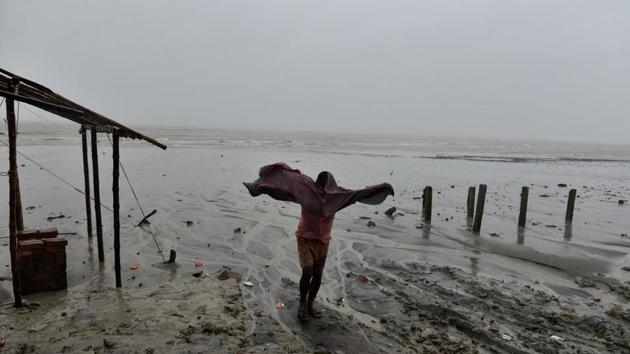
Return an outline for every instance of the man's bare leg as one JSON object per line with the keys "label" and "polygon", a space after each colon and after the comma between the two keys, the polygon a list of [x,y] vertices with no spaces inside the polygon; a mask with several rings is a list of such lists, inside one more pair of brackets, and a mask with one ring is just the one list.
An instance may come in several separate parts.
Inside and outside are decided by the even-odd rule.
{"label": "man's bare leg", "polygon": [[307,319],[307,300],[309,291],[313,276],[314,270],[314,266],[308,266],[303,268],[302,269],[302,275],[299,283],[300,297],[300,301],[298,309],[298,319],[303,320]]}
{"label": "man's bare leg", "polygon": [[308,292],[307,307],[308,314],[316,318],[321,318],[321,312],[315,308],[314,303],[315,300],[322,281],[323,270],[325,265],[326,258],[324,257],[316,262],[313,268],[312,277],[309,288]]}

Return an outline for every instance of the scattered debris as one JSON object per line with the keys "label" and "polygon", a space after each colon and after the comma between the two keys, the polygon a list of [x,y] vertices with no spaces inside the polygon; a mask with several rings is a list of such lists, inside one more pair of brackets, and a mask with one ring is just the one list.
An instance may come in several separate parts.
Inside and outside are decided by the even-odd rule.
{"label": "scattered debris", "polygon": [[559,183],[558,186],[559,187],[567,187],[567,184],[563,183]]}
{"label": "scattered debris", "polygon": [[254,285],[253,283],[249,281],[245,281],[244,283],[243,281],[243,285],[247,287],[253,287]]}
{"label": "scattered debris", "polygon": [[373,221],[371,220],[367,222],[367,227],[375,227],[376,225],[377,224]]}
{"label": "scattered debris", "polygon": [[59,214],[58,216],[50,216],[46,218],[49,222],[53,220],[58,219],[64,218],[67,217],[63,214]]}
{"label": "scattered debris", "polygon": [[625,204],[625,200],[618,200],[618,204],[620,205],[624,205]]}
{"label": "scattered debris", "polygon": [[190,227],[194,225],[194,222],[190,220],[189,220],[185,221],[185,222],[188,228],[189,227]]}
{"label": "scattered debris", "polygon": [[197,272],[196,272],[192,274],[193,276],[193,277],[197,278],[201,277],[204,273],[204,271],[199,271]]}
{"label": "scattered debris", "polygon": [[152,211],[143,218],[136,226],[142,226],[149,225],[150,223],[148,220],[150,217],[157,213],[157,210],[153,209],[155,210]]}
{"label": "scattered debris", "polygon": [[565,339],[556,335],[552,335],[549,337],[553,340],[560,341],[565,341]]}
{"label": "scattered debris", "polygon": [[364,275],[360,275],[358,278],[361,283],[366,284],[369,282],[369,278],[368,277]]}
{"label": "scattered debris", "polygon": [[501,337],[503,340],[510,341],[512,340],[512,337],[506,334],[501,334]]}
{"label": "scattered debris", "polygon": [[396,207],[393,207],[389,208],[389,209],[385,211],[385,215],[386,215],[392,218],[394,217],[394,214],[396,211],[397,210]]}
{"label": "scattered debris", "polygon": [[194,266],[196,267],[194,268],[199,268],[203,266],[203,263],[200,261],[195,261]]}
{"label": "scattered debris", "polygon": [[172,249],[170,250],[169,259],[164,263],[167,264],[175,263],[176,259],[176,251]]}
{"label": "scattered debris", "polygon": [[237,227],[239,228],[234,229],[234,234],[240,234],[242,231],[241,227]]}
{"label": "scattered debris", "polygon": [[280,302],[276,304],[276,309],[281,309],[285,307],[285,304]]}
{"label": "scattered debris", "polygon": [[134,271],[137,270],[141,269],[141,264],[136,263],[129,265],[129,269],[134,270]]}
{"label": "scattered debris", "polygon": [[345,301],[343,297],[340,297],[335,300],[336,305],[339,306],[343,305]]}
{"label": "scattered debris", "polygon": [[254,312],[254,316],[259,317],[261,317],[263,312],[262,310],[258,309],[257,308]]}
{"label": "scattered debris", "polygon": [[492,233],[488,234],[493,237],[500,237],[500,234],[494,232]]}

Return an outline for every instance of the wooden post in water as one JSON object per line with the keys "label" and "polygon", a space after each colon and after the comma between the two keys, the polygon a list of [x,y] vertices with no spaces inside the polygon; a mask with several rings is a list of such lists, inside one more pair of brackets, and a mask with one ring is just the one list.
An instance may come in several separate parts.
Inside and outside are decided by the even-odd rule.
{"label": "wooden post in water", "polygon": [[14,100],[7,97],[5,102],[7,114],[7,123],[9,143],[9,230],[9,242],[14,299],[14,303],[15,307],[22,307],[22,292],[20,270],[19,257],[17,244],[18,218],[18,214],[17,199],[18,191],[17,154],[17,134],[16,121],[14,107]]}
{"label": "wooden post in water", "polygon": [[522,189],[521,196],[519,217],[518,224],[519,227],[525,227],[526,223],[526,218],[528,202],[528,195],[529,189],[527,186],[523,186]]}
{"label": "wooden post in water", "polygon": [[87,131],[86,127],[81,127],[82,143],[83,167],[84,172],[85,198],[86,209],[87,227],[88,238],[90,239],[93,237],[92,232],[92,216],[91,212],[90,189],[89,167],[88,156],[87,135]]}
{"label": "wooden post in water", "polygon": [[487,188],[486,184],[481,184],[479,187],[477,203],[476,209],[474,217],[473,232],[478,234],[480,231],[485,203],[485,199]]}
{"label": "wooden post in water", "polygon": [[475,188],[476,187],[472,186],[468,188],[467,207],[467,217],[471,219],[474,217],[474,206],[475,192]]}
{"label": "wooden post in water", "polygon": [[575,204],[576,194],[576,189],[571,189],[569,193],[567,207],[566,216],[566,220],[568,221],[572,221],[573,219],[574,208]]}
{"label": "wooden post in water", "polygon": [[115,269],[116,287],[118,288],[122,287],[120,257],[120,236],[119,193],[119,169],[120,165],[119,158],[119,134],[117,130],[113,130],[113,137],[112,147],[113,151],[113,182],[112,186],[113,196],[113,212],[114,234]]}
{"label": "wooden post in water", "polygon": [[423,191],[423,208],[422,212],[424,221],[431,221],[432,207],[432,187],[430,186],[426,186]]}
{"label": "wooden post in water", "polygon": [[98,254],[99,262],[104,262],[103,236],[102,231],[101,208],[99,180],[98,155],[97,138],[97,132],[94,127],[91,130],[91,139],[93,171],[94,194],[95,214],[97,237]]}

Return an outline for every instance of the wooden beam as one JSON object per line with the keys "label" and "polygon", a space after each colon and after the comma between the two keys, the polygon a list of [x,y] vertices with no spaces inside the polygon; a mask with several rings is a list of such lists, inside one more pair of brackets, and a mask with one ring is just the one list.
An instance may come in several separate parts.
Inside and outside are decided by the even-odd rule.
{"label": "wooden beam", "polygon": [[474,202],[476,192],[474,186],[470,186],[468,190],[467,203],[467,218],[472,219],[474,216],[474,206],[475,200]]}
{"label": "wooden beam", "polygon": [[528,199],[529,189],[527,186],[523,186],[522,191],[520,197],[521,197],[520,206],[518,225],[520,227],[525,227],[526,225],[526,217],[528,205]]}
{"label": "wooden beam", "polygon": [[17,243],[17,193],[18,185],[17,162],[17,136],[16,121],[14,107],[14,100],[11,98],[7,98],[5,103],[7,112],[7,121],[9,144],[9,223],[9,242],[11,261],[11,265],[14,300],[15,307],[22,307],[22,297],[21,276]]}
{"label": "wooden beam", "polygon": [[84,173],[84,182],[85,196],[86,212],[87,228],[88,238],[92,239],[93,236],[92,231],[92,217],[91,210],[90,189],[89,166],[89,162],[87,140],[87,132],[85,128],[81,128],[82,144],[83,167]]}
{"label": "wooden beam", "polygon": [[91,139],[93,171],[94,195],[95,211],[95,215],[97,236],[97,240],[98,254],[99,262],[104,262],[105,258],[104,257],[102,225],[101,214],[101,203],[100,198],[99,177],[98,156],[97,137],[97,132],[91,129]]}
{"label": "wooden beam", "polygon": [[475,214],[474,216],[473,233],[479,233],[481,228],[483,214],[484,210],[487,187],[485,184],[480,184],[478,192],[478,196]]}
{"label": "wooden beam", "polygon": [[571,189],[569,193],[567,206],[566,215],[565,219],[568,221],[572,221],[573,219],[575,202],[576,198],[576,189]]}
{"label": "wooden beam", "polygon": [[122,287],[121,275],[120,252],[120,217],[119,208],[120,210],[119,201],[119,169],[120,165],[119,158],[119,135],[117,131],[113,131],[113,138],[112,146],[113,150],[113,181],[112,185],[113,197],[113,212],[114,234],[115,269],[116,287],[118,288]]}
{"label": "wooden beam", "polygon": [[30,104],[39,108],[49,111],[52,110],[56,111],[51,113],[57,114],[61,113],[72,114],[81,117],[85,113],[81,110],[68,107],[47,102],[37,99],[25,96],[7,91],[3,90],[0,90],[0,96],[4,97],[8,99],[11,98],[11,99]]}

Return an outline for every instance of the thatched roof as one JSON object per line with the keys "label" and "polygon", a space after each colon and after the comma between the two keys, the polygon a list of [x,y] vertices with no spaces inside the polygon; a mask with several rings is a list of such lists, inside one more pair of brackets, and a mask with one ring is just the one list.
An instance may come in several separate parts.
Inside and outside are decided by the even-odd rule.
{"label": "thatched roof", "polygon": [[9,72],[0,68],[0,96],[14,99],[34,106],[82,125],[98,127],[111,127],[118,130],[120,136],[135,139],[139,139],[144,140],[163,149],[167,149],[165,145],[150,137],[144,135],[100,114],[90,110],[54,92],[46,87],[37,83]]}

